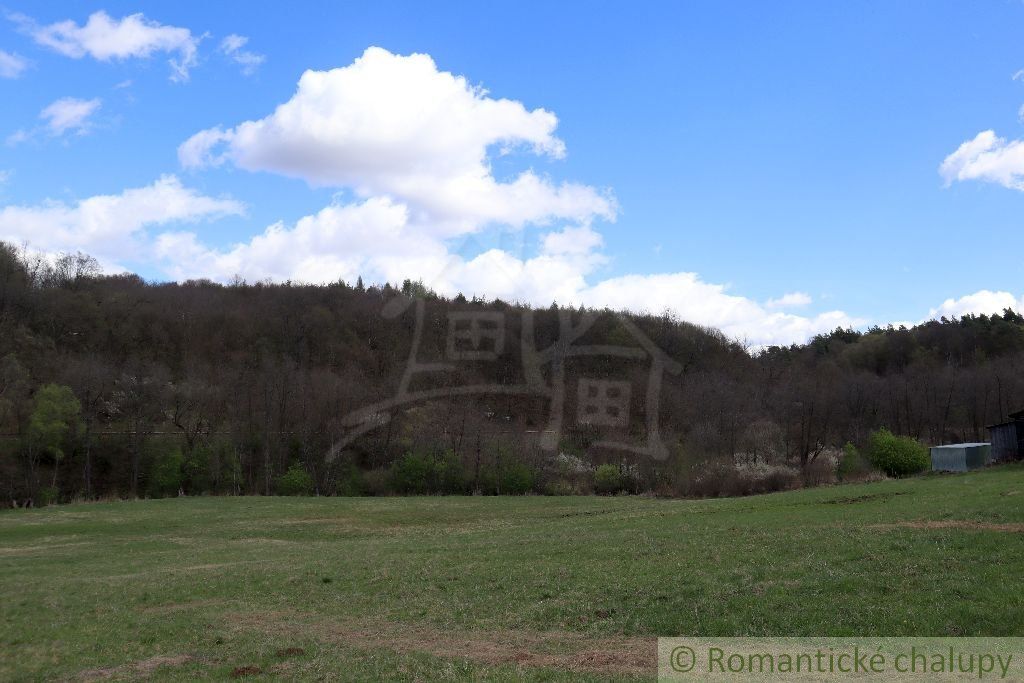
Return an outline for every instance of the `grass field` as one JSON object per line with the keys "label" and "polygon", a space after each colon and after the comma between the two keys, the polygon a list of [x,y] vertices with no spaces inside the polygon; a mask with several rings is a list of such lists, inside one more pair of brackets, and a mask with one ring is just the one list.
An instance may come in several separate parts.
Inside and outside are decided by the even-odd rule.
{"label": "grass field", "polygon": [[654,675],[654,636],[668,635],[1024,635],[1024,467],[1013,466],[972,473],[816,489],[748,498],[690,501],[637,498],[196,498],[76,505],[0,512],[0,680],[230,677],[242,675],[345,679],[651,679]]}

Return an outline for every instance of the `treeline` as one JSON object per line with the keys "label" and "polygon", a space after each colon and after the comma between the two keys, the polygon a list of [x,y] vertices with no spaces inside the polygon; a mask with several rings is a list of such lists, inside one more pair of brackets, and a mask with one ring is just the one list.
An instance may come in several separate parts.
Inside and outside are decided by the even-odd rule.
{"label": "treeline", "polygon": [[[102,275],[95,260],[80,253],[51,260],[0,242],[0,496],[21,504],[121,496],[305,493],[325,495],[378,495],[392,493],[572,493],[630,491],[677,495],[712,495],[770,490],[833,478],[844,443],[867,447],[871,433],[882,428],[929,443],[986,440],[985,427],[1024,407],[1024,319],[1017,312],[934,321],[908,329],[837,330],[800,345],[751,351],[716,331],[660,315],[628,315],[553,307],[534,310],[511,302],[438,297],[418,283],[365,287],[361,281],[317,286],[288,283],[148,283],[134,275]],[[611,419],[589,421],[584,380],[610,381]],[[630,348],[629,353],[596,353],[553,363],[544,350],[569,348],[566,339],[601,350]],[[653,357],[645,343],[663,353],[670,371],[661,380],[656,411],[649,401]],[[654,423],[661,450],[655,458],[646,453]],[[555,393],[524,391],[539,381]],[[410,360],[423,364],[424,372],[409,376]],[[552,403],[561,403],[561,422],[555,419]]]}

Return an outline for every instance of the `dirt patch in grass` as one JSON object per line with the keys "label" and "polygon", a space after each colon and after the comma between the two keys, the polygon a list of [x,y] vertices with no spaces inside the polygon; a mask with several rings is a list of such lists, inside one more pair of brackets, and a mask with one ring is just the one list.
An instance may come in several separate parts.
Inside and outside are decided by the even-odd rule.
{"label": "dirt patch in grass", "polygon": [[195,609],[222,605],[227,601],[219,599],[207,599],[201,600],[168,603],[146,607],[139,610],[142,614],[166,614]]}
{"label": "dirt patch in grass", "polygon": [[250,666],[241,666],[233,669],[230,674],[230,678],[239,678],[249,676],[258,675],[262,673],[262,670],[256,666],[248,665]]}
{"label": "dirt patch in grass", "polygon": [[860,503],[867,502],[880,502],[885,501],[900,495],[904,495],[904,492],[887,492],[885,493],[880,493],[866,494],[858,496],[840,497],[832,499],[821,501],[822,504],[834,504],[839,505]]}
{"label": "dirt patch in grass", "polygon": [[184,572],[216,570],[243,565],[266,564],[268,560],[247,560],[229,562],[200,564],[183,566],[161,567],[152,568],[146,571],[128,574],[109,575],[90,577],[83,577],[83,580],[94,581],[118,581],[149,577],[158,574],[168,573],[172,574]]}
{"label": "dirt patch in grass", "polygon": [[323,642],[362,648],[383,648],[400,654],[421,653],[448,659],[467,659],[491,665],[511,664],[526,667],[549,668],[565,671],[611,674],[652,674],[656,666],[656,640],[652,638],[596,637],[570,632],[543,632],[520,630],[472,631],[445,629],[419,624],[410,625],[376,620],[333,621],[308,613],[285,615],[277,614],[236,614],[230,616],[232,626],[237,629],[273,632],[276,636],[313,637]]}
{"label": "dirt patch in grass", "polygon": [[950,529],[984,531],[993,531],[1009,533],[1024,533],[1024,523],[994,523],[966,520],[922,520],[918,521],[908,521],[889,524],[868,525],[870,529],[889,530],[900,528],[906,528],[922,530],[935,530]]}
{"label": "dirt patch in grass", "polygon": [[69,542],[67,543],[57,543],[42,545],[20,546],[4,547],[0,548],[0,556],[15,556],[29,554],[42,553],[87,545],[91,545],[91,542]]}
{"label": "dirt patch in grass", "polygon": [[170,656],[160,655],[136,662],[119,666],[87,670],[80,673],[78,677],[80,681],[96,681],[109,679],[115,677],[130,677],[149,676],[161,667],[171,667],[180,666],[193,661],[192,657],[188,655],[174,655]]}

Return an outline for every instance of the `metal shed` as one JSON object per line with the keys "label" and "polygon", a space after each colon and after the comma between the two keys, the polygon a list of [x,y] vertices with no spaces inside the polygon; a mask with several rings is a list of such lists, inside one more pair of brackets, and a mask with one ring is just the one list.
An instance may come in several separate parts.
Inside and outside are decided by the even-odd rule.
{"label": "metal shed", "polygon": [[946,471],[963,472],[983,467],[991,461],[991,445],[987,443],[963,443],[931,447],[930,451],[931,457],[931,467],[933,471]]}
{"label": "metal shed", "polygon": [[992,446],[992,458],[996,461],[1008,461],[1024,458],[1024,410],[1009,414],[1009,421],[988,427]]}

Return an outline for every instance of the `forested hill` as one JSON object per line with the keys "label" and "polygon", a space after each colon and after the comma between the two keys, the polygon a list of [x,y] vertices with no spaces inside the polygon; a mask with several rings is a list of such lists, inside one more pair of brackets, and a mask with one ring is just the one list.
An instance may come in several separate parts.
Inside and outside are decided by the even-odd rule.
{"label": "forested hill", "polygon": [[[637,489],[678,492],[703,469],[742,459],[804,467],[845,442],[862,443],[879,426],[931,442],[984,439],[985,427],[1024,407],[1024,319],[1018,313],[934,321],[909,329],[837,330],[799,346],[751,352],[718,332],[660,315],[641,316],[551,308],[534,310],[507,302],[439,298],[415,283],[383,288],[342,282],[322,286],[238,282],[227,286],[205,281],[151,284],[133,275],[101,276],[95,261],[79,254],[48,263],[9,245],[0,245],[0,496],[14,500],[183,493],[272,493],[305,476],[319,493],[382,492],[395,483],[395,460],[442,459],[447,465],[424,476],[450,478],[454,490],[576,490],[579,472],[608,461],[629,472]],[[587,419],[588,390],[616,405],[601,419]],[[552,352],[575,344],[593,351],[554,363]],[[651,391],[653,360],[661,382]]]}

